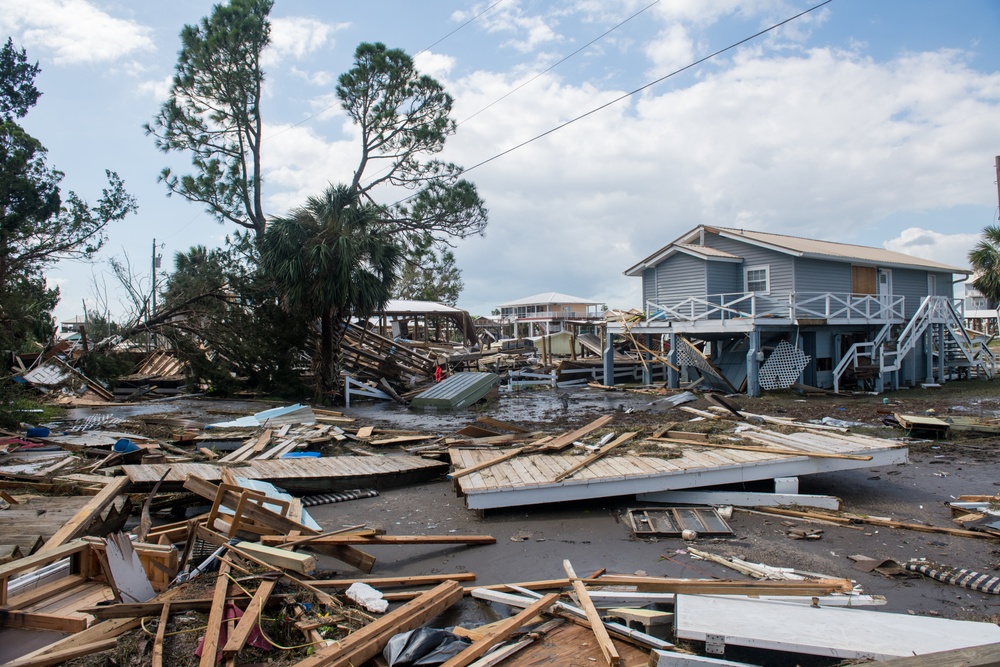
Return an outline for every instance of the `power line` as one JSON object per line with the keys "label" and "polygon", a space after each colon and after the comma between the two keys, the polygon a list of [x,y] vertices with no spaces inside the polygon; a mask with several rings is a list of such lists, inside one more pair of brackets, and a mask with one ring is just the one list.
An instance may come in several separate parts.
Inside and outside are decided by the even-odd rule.
{"label": "power line", "polygon": [[571,58],[578,54],[606,36],[640,15],[660,2],[660,0],[655,0],[654,2],[641,9],[581,47],[515,88],[511,90],[496,100],[472,114],[456,125],[461,125],[508,97]]}
{"label": "power line", "polygon": [[[467,173],[493,161],[570,125],[651,87],[665,80],[703,63],[737,47],[742,45],[816,10],[828,4],[834,0],[826,0],[819,4],[771,26],[674,71],[668,74],[567,121],[536,136],[478,163],[464,170],[463,173]],[[397,204],[410,198],[406,197]]]}

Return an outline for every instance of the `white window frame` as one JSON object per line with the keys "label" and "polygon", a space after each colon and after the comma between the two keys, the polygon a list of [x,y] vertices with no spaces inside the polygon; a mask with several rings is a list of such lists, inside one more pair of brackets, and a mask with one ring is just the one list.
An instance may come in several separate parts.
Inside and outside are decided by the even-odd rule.
{"label": "white window frame", "polygon": [[[746,292],[761,293],[767,294],[770,293],[770,276],[769,265],[744,266],[744,286]],[[750,272],[764,271],[763,281],[765,289],[750,289],[751,282],[749,278]],[[752,280],[755,284],[762,282],[760,279]]]}

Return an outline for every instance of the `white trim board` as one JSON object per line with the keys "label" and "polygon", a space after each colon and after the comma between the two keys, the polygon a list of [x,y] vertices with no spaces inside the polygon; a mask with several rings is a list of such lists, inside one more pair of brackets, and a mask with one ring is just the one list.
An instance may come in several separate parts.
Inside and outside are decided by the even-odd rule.
{"label": "white trim board", "polygon": [[761,507],[795,506],[824,509],[837,511],[841,510],[841,499],[833,496],[820,495],[772,493],[719,490],[696,490],[692,491],[674,490],[668,491],[639,494],[636,500],[648,502],[675,504],[674,503],[718,506]]}
{"label": "white trim board", "polygon": [[881,659],[918,655],[1000,642],[1000,627],[994,624],[864,610],[794,605],[753,600],[687,595],[677,595],[675,602],[676,638],[703,641],[710,636],[721,637],[725,644],[832,657],[842,659]]}

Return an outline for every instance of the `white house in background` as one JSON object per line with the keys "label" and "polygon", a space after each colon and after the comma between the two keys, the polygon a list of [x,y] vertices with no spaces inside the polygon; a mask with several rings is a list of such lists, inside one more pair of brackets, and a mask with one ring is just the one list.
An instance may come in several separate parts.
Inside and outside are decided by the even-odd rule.
{"label": "white house in background", "polygon": [[586,327],[604,322],[604,303],[556,292],[548,292],[527,297],[499,305],[501,324],[511,325],[515,337],[526,327],[526,336],[547,335],[573,327]]}
{"label": "white house in background", "polygon": [[965,291],[964,298],[964,318],[967,327],[981,332],[994,334],[998,333],[998,304],[990,300],[974,287],[973,283],[977,276],[970,276],[964,284]]}

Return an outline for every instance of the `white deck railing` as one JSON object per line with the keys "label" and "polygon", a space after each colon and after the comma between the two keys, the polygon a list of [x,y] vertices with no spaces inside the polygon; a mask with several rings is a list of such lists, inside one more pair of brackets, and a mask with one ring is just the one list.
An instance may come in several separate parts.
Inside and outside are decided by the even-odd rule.
{"label": "white deck railing", "polygon": [[766,294],[748,292],[742,293],[694,296],[668,301],[646,301],[647,322],[664,321],[695,322],[709,320],[729,320],[766,317],[791,320],[806,319],[820,319],[853,322],[884,322],[892,320],[901,321],[904,316],[904,297],[837,293],[800,293]]}

